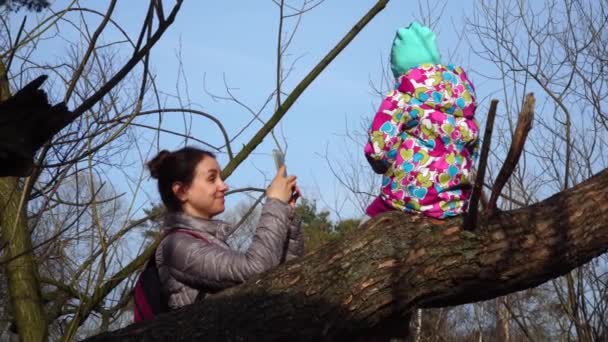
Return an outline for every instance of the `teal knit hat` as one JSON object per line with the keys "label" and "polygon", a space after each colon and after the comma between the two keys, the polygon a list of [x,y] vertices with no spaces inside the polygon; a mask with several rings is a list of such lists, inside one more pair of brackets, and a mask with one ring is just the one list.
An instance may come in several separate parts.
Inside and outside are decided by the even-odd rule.
{"label": "teal knit hat", "polygon": [[399,28],[394,39],[391,52],[391,67],[394,77],[397,78],[410,69],[424,63],[440,64],[440,56],[436,44],[435,35],[428,27],[420,25],[418,22],[414,22],[405,28]]}

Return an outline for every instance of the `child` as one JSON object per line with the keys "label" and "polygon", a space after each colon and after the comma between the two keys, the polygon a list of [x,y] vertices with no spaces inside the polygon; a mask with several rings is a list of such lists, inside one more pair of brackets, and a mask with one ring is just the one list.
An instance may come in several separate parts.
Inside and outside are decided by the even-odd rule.
{"label": "child", "polygon": [[478,142],[479,127],[474,118],[476,106],[474,88],[461,67],[441,64],[434,33],[428,28],[414,22],[408,27],[399,29],[394,40],[391,53],[391,68],[397,82],[396,87],[382,102],[369,131],[369,140],[364,150],[367,159],[376,173],[383,174],[381,193],[367,208],[366,213],[372,217],[386,211],[397,210],[423,214],[430,217],[442,219],[460,214],[466,211],[471,193],[471,168],[475,159]]}

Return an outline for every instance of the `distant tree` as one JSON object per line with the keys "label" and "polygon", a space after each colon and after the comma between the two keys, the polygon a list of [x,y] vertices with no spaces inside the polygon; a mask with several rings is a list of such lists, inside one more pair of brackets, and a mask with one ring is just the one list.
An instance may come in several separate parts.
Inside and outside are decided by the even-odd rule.
{"label": "distant tree", "polygon": [[317,202],[313,200],[303,199],[296,207],[297,214],[301,217],[305,240],[305,249],[307,252],[318,248],[328,242],[339,239],[349,232],[357,228],[361,221],[357,219],[346,219],[333,223],[330,218],[330,212],[327,210],[319,210],[317,207]]}
{"label": "distant tree", "polygon": [[5,6],[12,10],[17,10],[23,7],[27,8],[27,10],[31,10],[40,11],[45,8],[46,8],[51,4],[46,0],[0,0],[0,6]]}
{"label": "distant tree", "polygon": [[338,222],[337,222],[334,228],[335,234],[341,237],[353,230],[358,228],[361,222],[361,220],[357,219],[345,219]]}
{"label": "distant tree", "polygon": [[301,203],[297,204],[296,211],[302,221],[302,226],[305,239],[305,249],[307,252],[321,246],[333,238],[332,223],[329,218],[329,211],[318,211],[316,201],[302,199]]}

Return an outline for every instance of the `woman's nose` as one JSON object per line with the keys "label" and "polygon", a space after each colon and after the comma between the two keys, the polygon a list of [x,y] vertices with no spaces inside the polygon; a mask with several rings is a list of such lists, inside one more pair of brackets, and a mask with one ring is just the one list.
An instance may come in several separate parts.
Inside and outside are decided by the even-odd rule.
{"label": "woman's nose", "polygon": [[220,187],[220,191],[224,192],[228,191],[229,187],[224,181],[221,181]]}

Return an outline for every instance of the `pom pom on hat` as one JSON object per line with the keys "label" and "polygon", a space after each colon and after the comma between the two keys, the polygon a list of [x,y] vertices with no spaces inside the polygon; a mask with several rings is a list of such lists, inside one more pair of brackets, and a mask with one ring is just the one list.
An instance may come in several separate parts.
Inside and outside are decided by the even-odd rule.
{"label": "pom pom on hat", "polygon": [[408,70],[421,64],[429,63],[434,64],[440,64],[440,55],[437,47],[435,34],[427,27],[421,25],[417,22],[413,22],[407,27],[398,29],[392,45],[391,56],[391,67],[394,77],[397,78]]}

